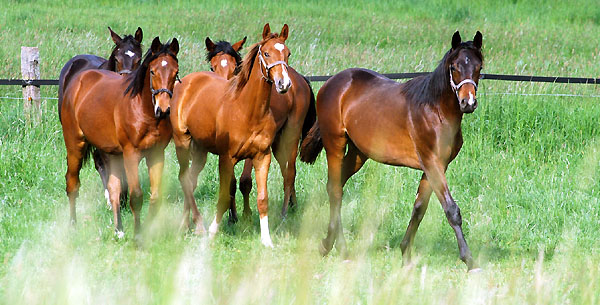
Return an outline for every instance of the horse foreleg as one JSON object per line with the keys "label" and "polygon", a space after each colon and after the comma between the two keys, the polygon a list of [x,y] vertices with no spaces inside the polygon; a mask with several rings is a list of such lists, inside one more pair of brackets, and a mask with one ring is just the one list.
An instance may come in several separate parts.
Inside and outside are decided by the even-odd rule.
{"label": "horse foreleg", "polygon": [[419,185],[416,198],[413,209],[412,215],[404,237],[401,243],[401,248],[405,265],[410,264],[411,260],[411,250],[418,227],[427,209],[432,190],[432,189],[427,179],[425,174],[423,174]]}
{"label": "horse foreleg", "polygon": [[94,150],[93,155],[94,164],[95,168],[99,174],[102,181],[105,192],[105,197],[107,201],[109,208],[112,206],[111,203],[108,186],[109,176],[110,176],[108,168],[108,161],[105,155],[99,150]]}
{"label": "horse foreleg", "polygon": [[467,266],[469,271],[477,268],[474,261],[470,250],[464,237],[462,229],[462,218],[459,208],[449,191],[445,174],[445,167],[441,163],[434,160],[428,160],[427,158],[423,158],[424,171],[426,176],[441,204],[450,225],[455,232],[461,259]]}
{"label": "horse foreleg", "polygon": [[164,165],[164,150],[158,149],[150,153],[146,160],[148,169],[150,184],[151,193],[150,198],[150,202],[147,221],[151,222],[157,214],[160,209],[161,203],[161,182]]}
{"label": "horse foreleg", "polygon": [[237,182],[234,175],[232,175],[232,178],[230,184],[230,197],[229,218],[229,224],[233,224],[238,222],[237,207],[236,206],[235,197]]}
{"label": "horse foreleg", "polygon": [[233,171],[235,163],[235,160],[227,156],[220,155],[219,158],[219,195],[217,205],[217,209],[215,217],[209,228],[209,236],[212,240],[218,231],[218,227],[222,220],[223,215],[227,210],[230,206],[230,188],[231,180],[233,176]]}
{"label": "horse foreleg", "polygon": [[67,171],[65,176],[66,182],[66,192],[69,200],[70,210],[70,221],[72,225],[76,225],[76,198],[78,197],[80,185],[79,173],[82,165],[83,156],[82,153],[84,150],[86,145],[83,141],[70,146],[72,147],[67,146]]}
{"label": "horse foreleg", "polygon": [[106,172],[108,175],[108,179],[106,187],[109,194],[109,201],[110,201],[113,213],[113,223],[115,224],[117,237],[121,238],[124,236],[122,227],[122,223],[120,210],[121,206],[120,201],[121,191],[121,178],[123,175],[122,171],[123,167],[123,161],[122,157],[118,156],[113,156],[110,158],[104,159],[104,166],[108,167],[108,171]]}
{"label": "horse foreleg", "polygon": [[253,168],[251,159],[246,159],[244,162],[244,166],[243,171],[239,179],[239,188],[243,196],[244,205],[243,216],[246,220],[249,220],[251,216],[251,211],[249,201],[249,195],[252,188],[252,176],[251,178],[252,168]]}
{"label": "horse foreleg", "polygon": [[273,244],[270,235],[268,224],[268,195],[267,184],[268,174],[271,158],[270,148],[266,153],[257,155],[252,159],[255,172],[257,191],[257,208],[259,213],[261,233],[261,241],[264,246],[273,248]]}
{"label": "horse foreleg", "polygon": [[[143,197],[139,179],[138,166],[141,159],[141,156],[139,152],[131,149],[123,154],[124,161],[124,166],[129,186],[130,207],[134,218],[134,234],[135,238],[139,238],[140,228],[140,215]],[[122,231],[122,228],[115,228],[119,231]]]}

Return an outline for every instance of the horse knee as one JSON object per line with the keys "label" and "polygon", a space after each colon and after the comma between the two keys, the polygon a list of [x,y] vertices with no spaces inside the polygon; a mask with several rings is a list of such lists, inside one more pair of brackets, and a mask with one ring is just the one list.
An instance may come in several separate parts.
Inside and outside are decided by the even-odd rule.
{"label": "horse knee", "polygon": [[247,195],[249,194],[252,188],[252,181],[251,177],[242,176],[241,178],[240,176],[239,187],[239,188],[242,193],[242,194]]}
{"label": "horse knee", "polygon": [[80,184],[79,180],[77,176],[73,174],[67,173],[66,176],[66,190],[67,194],[74,194],[76,197],[80,186]]}

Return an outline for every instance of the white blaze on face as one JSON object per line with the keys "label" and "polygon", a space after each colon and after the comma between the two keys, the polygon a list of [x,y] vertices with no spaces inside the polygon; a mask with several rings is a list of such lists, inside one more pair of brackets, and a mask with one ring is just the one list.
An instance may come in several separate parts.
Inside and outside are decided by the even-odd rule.
{"label": "white blaze on face", "polygon": [[472,93],[470,92],[469,91],[469,96],[468,105],[471,106],[474,104],[474,98]]}
{"label": "white blaze on face", "polygon": [[261,243],[265,246],[271,248],[273,248],[273,244],[271,239],[270,236],[268,224],[268,216],[263,216],[265,217],[260,218],[261,239]]}
{"label": "white blaze on face", "polygon": [[291,84],[291,80],[288,74],[287,69],[288,68],[283,65],[282,64],[282,68],[283,82],[285,87],[289,87]]}
{"label": "white blaze on face", "polygon": [[128,50],[125,54],[129,56],[130,57],[132,57],[136,54],[134,53],[130,50]]}
{"label": "white blaze on face", "polygon": [[226,59],[222,59],[220,63],[223,68],[224,68],[228,66],[228,63]]}
{"label": "white blaze on face", "polygon": [[163,60],[161,63],[161,64],[163,67],[167,65],[168,64],[167,61]]}
{"label": "white blaze on face", "polygon": [[284,44],[279,43],[275,43],[274,46],[274,48],[281,52],[284,50],[285,46]]}

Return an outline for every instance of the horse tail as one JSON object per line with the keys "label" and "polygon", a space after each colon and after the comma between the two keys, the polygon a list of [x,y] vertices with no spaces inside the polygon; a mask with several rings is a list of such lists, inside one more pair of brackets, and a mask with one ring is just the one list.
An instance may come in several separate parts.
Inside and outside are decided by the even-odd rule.
{"label": "horse tail", "polygon": [[303,123],[301,136],[301,140],[306,138],[311,128],[315,123],[317,119],[316,108],[315,96],[310,82],[306,77],[307,76],[302,76],[305,80],[308,85],[310,92],[310,98],[309,107]]}
{"label": "horse tail", "polygon": [[304,162],[310,164],[314,164],[319,154],[323,148],[323,143],[319,125],[318,119],[316,119],[305,138],[303,140],[301,144],[300,151],[300,159]]}
{"label": "horse tail", "polygon": [[96,147],[88,143],[85,147],[82,153],[82,165],[83,165],[87,164],[90,159],[90,156],[97,153],[95,152],[97,151]]}

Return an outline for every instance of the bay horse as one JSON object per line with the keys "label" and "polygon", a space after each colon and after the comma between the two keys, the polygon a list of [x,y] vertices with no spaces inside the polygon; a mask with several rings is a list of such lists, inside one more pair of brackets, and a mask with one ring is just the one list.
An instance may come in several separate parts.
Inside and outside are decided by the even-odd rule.
{"label": "bay horse", "polygon": [[[279,94],[274,87],[271,91],[270,108],[276,123],[276,135],[272,145],[273,154],[278,162],[284,182],[284,200],[281,213],[285,218],[289,206],[294,206],[297,202],[295,190],[296,161],[299,141],[305,137],[316,119],[315,98],[309,81],[302,75],[295,71],[292,67],[288,67],[288,74],[293,84],[287,94]],[[239,52],[246,40],[246,37],[232,45],[226,41],[220,41],[215,44],[207,37],[205,41],[207,52],[206,60],[211,64],[211,71],[225,78],[230,79],[234,76],[241,66],[241,59]],[[244,168],[239,180],[239,188],[243,195],[244,201],[244,207],[243,214],[246,219],[250,218],[251,212],[249,204],[249,194],[252,188],[252,160],[247,158],[244,163]],[[230,214],[230,221],[237,222],[237,213],[235,201],[235,178],[232,187]]]}
{"label": "bay horse", "polygon": [[317,93],[317,109],[318,119],[301,145],[301,160],[313,164],[321,149],[325,147],[328,169],[327,189],[330,205],[330,219],[327,236],[320,244],[321,255],[327,255],[337,239],[337,248],[342,255],[346,256],[346,243],[344,238],[340,212],[344,185],[351,176],[359,170],[368,159],[390,165],[411,167],[423,171],[410,221],[401,245],[404,262],[410,263],[412,246],[416,232],[426,210],[432,191],[438,197],[450,225],[455,231],[461,259],[469,270],[477,269],[462,232],[462,220],[460,210],[450,193],[445,174],[448,165],[458,154],[463,143],[461,124],[463,114],[472,112],[477,108],[476,92],[483,61],[482,48],[482,34],[478,31],[472,41],[463,42],[458,31],[452,37],[451,48],[444,56],[437,68],[430,74],[418,77],[401,84],[370,70],[353,68],[343,71],[329,79]]}
{"label": "bay horse", "polygon": [[[255,170],[258,190],[257,203],[260,218],[261,238],[262,245],[272,247],[268,224],[268,202],[267,181],[268,171],[271,159],[271,145],[275,136],[276,126],[270,107],[271,90],[274,85],[278,93],[283,94],[289,90],[292,83],[288,73],[287,61],[290,51],[285,44],[289,29],[286,23],[279,34],[270,32],[270,27],[268,23],[263,27],[262,40],[250,47],[238,74],[229,81],[211,72],[196,72],[185,76],[175,90],[171,103],[172,112],[170,117],[173,128],[173,138],[180,167],[179,178],[184,194],[184,210],[182,228],[189,227],[190,209],[197,234],[204,233],[204,228],[193,194],[197,184],[198,175],[205,165],[207,153],[210,152],[219,156],[219,191],[216,215],[209,228],[209,235],[212,239],[217,232],[224,213],[230,206],[230,189],[235,164],[242,159],[251,158]],[[188,163],[192,159],[191,169]]]}
{"label": "bay horse", "polygon": [[[103,58],[95,55],[85,54],[75,56],[68,61],[61,70],[59,79],[58,100],[59,119],[64,92],[70,81],[77,73],[92,69],[97,69],[113,71],[123,75],[127,75],[136,69],[139,65],[142,55],[141,43],[143,38],[143,32],[139,26],[134,35],[125,35],[123,38],[117,34],[109,27],[108,28],[112,39],[115,45],[108,59]],[[108,205],[110,205],[107,183],[108,183],[108,174],[106,166],[107,160],[107,156],[98,150],[94,150],[93,156],[95,167],[100,175],[105,191],[105,195]],[[123,188],[121,196],[121,200],[125,200],[127,192],[126,181],[123,181]]]}
{"label": "bay horse", "polygon": [[140,228],[140,213],[143,199],[138,174],[138,164],[145,157],[149,173],[151,193],[150,199],[149,218],[153,217],[158,206],[161,179],[164,162],[164,150],[171,138],[171,126],[167,117],[170,111],[169,102],[178,72],[177,54],[180,47],[176,38],[163,45],[156,36],[138,69],[127,77],[123,77],[116,73],[103,70],[87,70],[76,75],[66,88],[61,109],[63,134],[67,152],[66,191],[69,199],[71,222],[76,223],[76,210],[75,205],[80,185],[79,174],[83,161],[88,157],[91,150],[98,149],[108,156],[108,189],[112,207],[116,234],[119,238],[124,235],[121,221],[119,201],[123,169],[129,184],[130,205],[134,218],[134,232],[137,239]]}

